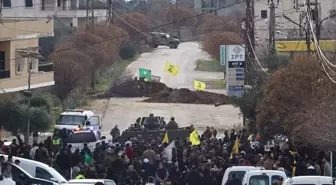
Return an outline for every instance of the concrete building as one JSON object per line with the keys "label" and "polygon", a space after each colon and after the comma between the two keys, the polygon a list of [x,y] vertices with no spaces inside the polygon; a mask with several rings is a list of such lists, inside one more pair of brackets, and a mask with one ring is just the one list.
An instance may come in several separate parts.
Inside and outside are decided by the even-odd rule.
{"label": "concrete building", "polygon": [[31,88],[36,88],[54,85],[54,73],[52,70],[52,64],[44,63],[40,63],[38,59],[32,59],[28,61],[28,58],[23,58],[18,51],[23,51],[39,52],[39,47],[38,40],[42,37],[49,37],[54,35],[53,20],[48,23],[44,20],[29,20],[27,19],[23,21],[2,19],[2,24],[0,24],[0,93],[14,92],[24,90],[28,88],[28,77],[30,71],[31,77]]}
{"label": "concrete building", "polygon": [[[71,26],[77,27],[85,24],[86,13],[85,6],[86,0],[3,0],[3,4],[2,17],[5,18],[19,19],[46,18],[52,18],[56,16],[58,20]],[[96,0],[96,9],[94,10],[94,14],[96,21],[102,21],[106,19],[106,10],[102,8],[104,8],[106,0]]]}
{"label": "concrete building", "polygon": [[[286,19],[281,16],[284,14],[296,22],[299,23],[300,19],[299,12],[305,10],[302,8],[298,10],[294,9],[294,0],[279,0],[279,4],[277,4],[277,0],[274,0],[276,7],[275,11],[276,13],[276,21],[277,39],[298,39],[301,37],[299,32],[300,28]],[[237,12],[241,11],[245,12],[245,2],[226,8],[220,9],[220,7],[224,7],[228,5],[236,3],[241,2],[241,0],[194,0],[194,7],[201,12],[212,12],[219,16],[234,16],[236,11]],[[255,0],[255,26],[257,42],[260,44],[268,42],[268,28],[269,26],[268,21],[270,14],[268,2],[267,0]],[[336,12],[336,0],[317,0],[320,4],[320,10],[319,14],[322,21],[324,18],[323,25],[327,28],[329,28],[329,32],[322,28],[321,33],[321,38],[326,37],[330,37],[330,32],[335,32],[336,30],[330,30],[336,26],[327,26],[329,25],[333,25],[336,23],[336,19],[332,20],[326,18],[332,14]],[[306,0],[298,0],[300,4],[304,4]],[[310,1],[315,2],[315,0]],[[303,25],[305,19],[302,24]]]}

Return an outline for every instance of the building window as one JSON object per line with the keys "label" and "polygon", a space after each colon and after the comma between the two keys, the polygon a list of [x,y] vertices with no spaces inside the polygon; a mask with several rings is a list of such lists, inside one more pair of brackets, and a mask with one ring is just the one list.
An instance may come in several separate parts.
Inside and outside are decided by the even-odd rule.
{"label": "building window", "polygon": [[61,7],[61,0],[57,0],[57,7]]}
{"label": "building window", "polygon": [[25,0],[25,7],[33,7],[33,0]]}
{"label": "building window", "polygon": [[266,19],[267,17],[267,10],[261,10],[261,18]]}
{"label": "building window", "polygon": [[16,72],[17,74],[21,74],[24,70],[24,67],[26,58],[23,58],[18,51],[17,53],[16,51],[15,59],[16,57],[15,62]]}
{"label": "building window", "polygon": [[45,10],[45,0],[41,0],[41,9],[44,10]]}
{"label": "building window", "polygon": [[266,19],[267,17],[267,10],[261,10],[261,18]]}
{"label": "building window", "polygon": [[3,0],[3,7],[11,7],[11,0]]}
{"label": "building window", "polygon": [[5,51],[0,51],[0,70],[5,70]]}

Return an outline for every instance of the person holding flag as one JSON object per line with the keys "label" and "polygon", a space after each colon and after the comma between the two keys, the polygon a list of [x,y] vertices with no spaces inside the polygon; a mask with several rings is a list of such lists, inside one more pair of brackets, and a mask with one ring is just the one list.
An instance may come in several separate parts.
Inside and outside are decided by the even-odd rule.
{"label": "person holding flag", "polygon": [[200,145],[201,142],[200,141],[199,135],[198,134],[195,128],[194,131],[190,134],[189,139],[193,146],[194,145]]}

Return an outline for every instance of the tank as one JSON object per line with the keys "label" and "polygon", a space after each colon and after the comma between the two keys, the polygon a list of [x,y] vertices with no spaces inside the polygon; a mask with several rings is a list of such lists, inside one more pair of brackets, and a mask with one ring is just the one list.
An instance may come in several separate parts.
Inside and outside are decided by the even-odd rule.
{"label": "tank", "polygon": [[162,141],[164,136],[167,131],[168,131],[168,135],[169,141],[180,139],[178,140],[184,139],[190,136],[191,132],[194,130],[192,127],[188,127],[178,128],[177,130],[167,130],[165,129],[165,125],[162,123],[161,118],[156,116],[151,119],[148,118],[150,117],[142,117],[141,122],[142,128],[135,128],[131,127],[122,132],[121,136],[118,140],[118,142],[123,143],[124,143],[131,138],[137,137],[137,138],[141,137],[142,139],[146,140],[150,138],[157,138]]}

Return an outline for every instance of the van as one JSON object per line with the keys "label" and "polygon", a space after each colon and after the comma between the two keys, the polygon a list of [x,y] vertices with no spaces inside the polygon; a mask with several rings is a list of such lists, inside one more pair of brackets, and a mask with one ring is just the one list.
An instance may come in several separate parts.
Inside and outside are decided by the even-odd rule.
{"label": "van", "polygon": [[59,131],[65,128],[67,130],[70,132],[77,128],[84,123],[88,126],[94,130],[100,130],[101,128],[101,122],[100,117],[99,115],[95,115],[93,111],[86,110],[80,109],[69,109],[62,113],[61,113],[56,122],[56,123],[54,131]]}
{"label": "van", "polygon": [[16,182],[14,181],[10,178],[4,178],[2,174],[0,174],[0,185],[16,185]]}
{"label": "van", "polygon": [[258,170],[256,171],[250,171],[246,173],[243,179],[242,184],[243,185],[276,185],[277,181],[281,176],[283,180],[287,179],[286,173],[284,171],[272,170]]}
{"label": "van", "polygon": [[[58,173],[55,169],[43,163],[36,161],[18,157],[13,157],[13,161],[18,160],[20,161],[19,167],[20,167],[29,174],[33,177],[36,178],[44,179],[46,180],[55,182],[59,184],[66,183],[67,181],[63,176]],[[5,160],[8,160],[8,155],[1,155],[4,156]]]}
{"label": "van", "polygon": [[333,185],[333,179],[331,177],[321,176],[296,176],[298,177],[293,177],[285,180],[283,184],[284,185]]}
{"label": "van", "polygon": [[[26,185],[61,185],[58,183],[54,182],[38,178],[35,178],[30,175],[30,174],[25,171],[20,167],[12,163],[7,163],[11,165],[11,170],[12,180],[16,183],[22,182],[21,183],[21,184]],[[63,185],[65,185],[64,183]]]}
{"label": "van", "polygon": [[234,174],[238,179],[240,179],[242,181],[246,172],[254,170],[260,170],[260,168],[259,167],[249,166],[233,166],[226,169],[226,170],[223,177],[221,185],[225,185],[226,182],[231,179]]}

